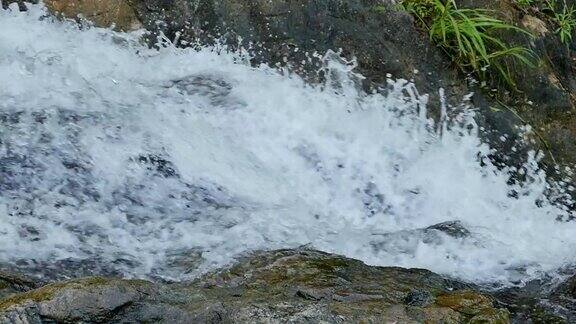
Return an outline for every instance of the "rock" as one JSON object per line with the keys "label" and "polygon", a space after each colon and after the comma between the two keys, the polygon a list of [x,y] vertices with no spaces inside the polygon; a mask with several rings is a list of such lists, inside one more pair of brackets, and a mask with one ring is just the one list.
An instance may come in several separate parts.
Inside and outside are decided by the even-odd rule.
{"label": "rock", "polygon": [[157,305],[137,304],[151,299],[158,295],[157,286],[147,281],[94,278],[81,279],[51,284],[38,289],[16,295],[0,300],[0,323],[39,323],[46,319],[62,323],[91,322],[101,322],[112,321],[120,319],[128,321],[138,321],[142,318],[153,320],[157,315],[165,320],[178,319],[181,314],[168,305],[159,308]]}
{"label": "rock", "polygon": [[483,324],[488,323],[501,324],[510,323],[509,315],[509,311],[502,309],[498,309],[496,310],[492,308],[488,308],[481,311],[471,319],[469,320],[468,324]]}
{"label": "rock", "polygon": [[471,240],[475,239],[467,228],[459,221],[449,221],[429,226],[429,227],[410,230],[403,230],[395,232],[379,234],[373,234],[374,239],[369,243],[376,252],[381,251],[387,251],[391,253],[409,254],[414,254],[418,249],[421,244],[432,245],[441,245],[448,239]]}
{"label": "rock", "polygon": [[465,227],[463,225],[460,221],[449,221],[430,226],[425,229],[425,231],[439,231],[444,233],[449,236],[456,238],[465,238],[470,236],[470,231]]}
{"label": "rock", "polygon": [[97,26],[106,27],[114,26],[116,30],[123,31],[129,31],[143,27],[137,18],[133,9],[130,5],[127,0],[68,0],[64,1],[60,0],[45,0],[44,2],[50,10],[67,18],[74,19],[81,17],[92,22]]}
{"label": "rock", "polygon": [[408,305],[415,306],[421,306],[423,307],[428,306],[434,302],[434,297],[428,291],[415,289],[409,292],[404,299],[404,303]]}
{"label": "rock", "polygon": [[476,316],[486,309],[492,308],[492,302],[490,298],[486,296],[479,295],[472,291],[465,290],[463,291],[459,291],[452,293],[443,295],[438,297],[435,304],[442,306],[450,308],[458,311],[458,312],[472,316]]}
{"label": "rock", "polygon": [[1,3],[2,5],[2,9],[8,9],[12,3],[16,3],[20,11],[27,11],[26,2],[30,2],[37,3],[37,1],[36,0],[32,1],[16,0],[2,0]]}
{"label": "rock", "polygon": [[568,281],[567,288],[568,294],[571,298],[576,299],[576,276],[575,276]]}
{"label": "rock", "polygon": [[562,274],[568,277],[560,282],[558,277],[550,277],[532,281],[527,283],[522,286],[503,289],[495,292],[494,297],[500,305],[505,306],[511,313],[511,317],[515,323],[571,323],[576,322],[576,277],[574,274],[574,269],[569,270],[563,270],[570,274]]}
{"label": "rock", "polygon": [[542,37],[549,33],[549,31],[544,22],[538,18],[530,15],[526,15],[522,18],[521,22],[522,26],[528,30],[535,35]]}
{"label": "rock", "polygon": [[16,273],[0,271],[0,299],[2,299],[15,294],[28,291],[38,287],[38,283],[30,278],[24,276]]}
{"label": "rock", "polygon": [[40,323],[44,320],[66,323],[83,322],[109,322],[232,323],[267,322],[271,323],[290,322],[318,322],[341,323],[356,322],[379,323],[393,322],[408,323],[432,322],[457,323],[508,323],[507,311],[493,306],[492,299],[486,295],[471,290],[471,286],[447,279],[426,270],[376,267],[366,265],[359,261],[311,250],[300,249],[255,253],[242,259],[230,268],[208,274],[190,283],[161,284],[138,280],[125,280],[109,278],[88,278],[56,283],[0,299],[0,323]]}

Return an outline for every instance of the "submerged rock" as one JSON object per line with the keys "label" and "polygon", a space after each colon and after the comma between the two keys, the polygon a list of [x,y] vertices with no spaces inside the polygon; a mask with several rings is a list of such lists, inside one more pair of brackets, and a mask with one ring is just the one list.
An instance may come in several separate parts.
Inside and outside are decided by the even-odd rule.
{"label": "submerged rock", "polygon": [[437,231],[442,232],[451,237],[458,238],[465,238],[470,236],[471,232],[459,221],[449,221],[429,226],[424,230],[429,232],[433,231]]}
{"label": "submerged rock", "polygon": [[418,248],[421,244],[432,245],[442,245],[447,239],[456,240],[468,240],[477,244],[481,243],[475,239],[470,231],[459,221],[448,221],[429,226],[425,228],[414,229],[410,230],[403,230],[389,233],[379,234],[373,234],[374,238],[370,244],[374,251],[385,251],[394,253],[414,255]]}
{"label": "submerged rock", "polygon": [[495,307],[491,297],[474,291],[473,287],[444,278],[427,270],[377,267],[369,266],[359,261],[312,250],[299,249],[257,253],[246,257],[230,268],[206,275],[190,283],[161,284],[138,280],[125,280],[110,278],[87,278],[50,284],[38,289],[9,296],[0,300],[0,323],[41,323],[46,320],[63,323],[86,322],[165,322],[174,323],[207,322],[214,323],[251,322],[255,321],[272,323],[289,322],[314,322],[345,323],[362,321],[372,323],[396,322],[401,323],[508,323],[508,311]]}

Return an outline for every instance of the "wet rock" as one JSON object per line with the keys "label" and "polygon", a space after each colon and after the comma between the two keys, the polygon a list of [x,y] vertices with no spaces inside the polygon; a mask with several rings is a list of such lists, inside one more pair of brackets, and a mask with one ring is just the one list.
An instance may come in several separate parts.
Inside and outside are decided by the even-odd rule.
{"label": "wet rock", "polygon": [[572,277],[567,283],[567,289],[568,295],[572,298],[576,299],[576,277]]}
{"label": "wet rock", "polygon": [[28,291],[38,287],[38,282],[32,279],[17,273],[11,272],[0,271],[0,300],[9,296],[20,293]]}
{"label": "wet rock", "polygon": [[460,221],[449,221],[429,226],[424,230],[429,232],[434,230],[442,232],[449,236],[456,238],[464,238],[470,236],[470,231],[465,227],[463,225]]}
{"label": "wet rock", "polygon": [[387,251],[393,253],[414,254],[420,244],[435,245],[440,245],[447,239],[452,239],[473,240],[471,232],[459,221],[448,221],[424,228],[409,230],[404,230],[395,232],[380,234],[373,234],[374,238],[370,244],[375,251]]}
{"label": "wet rock", "polygon": [[468,324],[477,324],[486,323],[503,324],[510,322],[509,316],[509,312],[504,309],[498,309],[488,308],[480,311],[479,313],[469,320]]}
{"label": "wet rock", "polygon": [[433,303],[434,302],[434,298],[428,291],[418,290],[411,290],[404,299],[404,301],[407,305],[416,306],[420,306],[424,307],[429,305]]}
{"label": "wet rock", "polygon": [[148,282],[97,278],[90,278],[73,281],[53,284],[31,291],[0,300],[0,322],[17,322],[18,320],[31,323],[40,322],[44,319],[50,319],[54,321],[68,323],[83,321],[84,322],[103,322],[112,319],[125,308],[142,299],[144,295],[150,295],[152,290]]}
{"label": "wet rock", "polygon": [[436,298],[436,304],[442,306],[450,308],[456,310],[461,313],[473,316],[480,314],[483,310],[492,308],[492,301],[488,296],[478,295],[476,292],[464,290],[466,291],[459,291],[442,295]]}
{"label": "wet rock", "polygon": [[166,177],[164,178],[178,177],[178,174],[173,163],[160,156],[152,154],[142,155],[138,156],[137,161],[141,164],[146,166],[148,170],[155,171],[161,176]]}
{"label": "wet rock", "polygon": [[31,259],[19,259],[13,262],[14,264],[7,265],[1,264],[14,273],[20,272],[32,275],[36,277],[42,278],[42,281],[51,282],[96,275],[114,277],[122,274],[120,269],[133,267],[137,266],[137,261],[124,258],[119,255],[117,259],[111,260],[106,260],[96,257],[82,259],[68,258],[50,262]]}
{"label": "wet rock", "polygon": [[15,3],[19,11],[27,11],[26,2],[32,2],[37,3],[37,1],[33,1],[15,0],[3,0],[2,2],[1,0],[2,8],[3,9],[9,9],[11,4]]}
{"label": "wet rock", "polygon": [[[278,318],[304,321],[303,314],[309,314],[308,320],[314,322],[324,320],[330,322],[353,322],[364,321],[376,323],[394,321],[405,323],[432,321],[462,322],[471,317],[456,310],[435,303],[436,299],[463,287],[463,284],[446,279],[425,270],[413,269],[370,267],[359,261],[316,251],[302,249],[257,253],[244,259],[229,269],[208,275],[198,280],[198,284],[215,291],[224,288],[243,287],[245,296],[249,296],[252,307],[265,310],[263,319],[272,319],[275,313]],[[247,320],[252,311],[245,309],[240,312],[242,318]]]}
{"label": "wet rock", "polygon": [[45,0],[44,2],[51,11],[70,19],[76,19],[83,18],[88,20],[101,27],[109,27],[114,26],[116,30],[127,31],[138,29],[142,26],[138,20],[133,9],[127,0]]}
{"label": "wet rock", "polygon": [[518,323],[572,323],[576,321],[576,295],[575,297],[576,276],[571,275],[560,281],[558,277],[554,277],[544,278],[526,283],[522,286],[503,289],[494,293],[494,296],[500,305],[504,306],[510,310],[513,322]]}
{"label": "wet rock", "polygon": [[234,48],[242,47],[251,54],[253,64],[265,63],[274,66],[290,66],[292,70],[312,81],[322,80],[324,76],[320,68],[321,56],[328,51],[342,49],[341,55],[349,58],[356,57],[358,62],[357,71],[367,78],[363,81],[365,87],[383,84],[388,74],[407,79],[414,79],[420,90],[437,99],[438,88],[443,87],[458,103],[468,91],[465,83],[454,83],[454,72],[444,68],[449,64],[437,50],[429,44],[427,35],[418,32],[414,26],[412,17],[406,13],[395,9],[394,4],[378,0],[360,1],[355,0],[305,1],[277,0],[273,1],[261,0],[247,2],[234,0],[220,1],[172,1],[154,0],[142,1],[132,0],[132,4],[138,16],[148,30],[166,35],[168,39],[177,41],[178,45],[222,42]]}
{"label": "wet rock", "polygon": [[199,322],[221,323],[234,322],[247,323],[256,321],[277,323],[282,322],[320,322],[341,323],[362,321],[371,323],[394,322],[409,323],[432,322],[459,323],[508,323],[507,311],[493,307],[491,297],[469,290],[459,290],[465,285],[444,278],[426,270],[376,267],[368,266],[359,261],[311,250],[300,249],[256,253],[242,259],[232,267],[208,274],[190,283],[162,284],[136,280],[89,278],[51,284],[38,289],[0,299],[0,323],[38,323],[48,320],[64,323],[83,322],[160,322],[180,323]]}

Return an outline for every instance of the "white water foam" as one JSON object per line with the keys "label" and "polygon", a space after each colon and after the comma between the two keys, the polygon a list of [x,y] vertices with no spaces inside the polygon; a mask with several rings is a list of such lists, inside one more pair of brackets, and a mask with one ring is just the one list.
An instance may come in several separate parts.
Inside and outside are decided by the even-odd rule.
{"label": "white water foam", "polygon": [[[117,265],[127,276],[145,276],[154,271],[169,273],[165,260],[175,253],[200,250],[203,258],[200,271],[225,264],[241,253],[252,250],[292,247],[306,245],[364,260],[370,264],[425,268],[475,282],[504,282],[531,278],[576,261],[576,223],[556,221],[570,212],[541,200],[547,187],[543,172],[537,169],[534,156],[527,157],[528,183],[508,186],[508,173],[489,164],[481,168],[478,158],[489,154],[489,147],[481,143],[469,111],[456,114],[450,127],[436,127],[425,115],[425,96],[418,96],[413,86],[405,81],[391,81],[389,95],[359,93],[349,76],[350,66],[328,60],[332,74],[340,76],[340,89],[307,86],[301,79],[264,67],[252,68],[234,54],[216,54],[210,47],[199,51],[169,48],[156,52],[139,45],[136,36],[95,28],[80,31],[75,25],[41,18],[45,13],[41,6],[31,6],[29,12],[0,11],[0,261],[87,259]],[[459,221],[471,234],[454,236],[421,229],[445,221]]]}

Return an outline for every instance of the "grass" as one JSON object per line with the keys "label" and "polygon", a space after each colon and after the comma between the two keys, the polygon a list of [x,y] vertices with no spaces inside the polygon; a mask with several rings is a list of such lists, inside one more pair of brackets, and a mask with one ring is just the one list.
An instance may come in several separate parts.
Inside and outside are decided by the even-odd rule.
{"label": "grass", "polygon": [[492,11],[484,9],[459,9],[453,0],[405,0],[403,4],[404,8],[415,16],[421,24],[428,30],[430,39],[445,51],[464,72],[473,72],[483,81],[496,75],[508,85],[515,89],[515,83],[511,71],[514,64],[534,65],[533,61],[534,55],[532,51],[522,46],[510,46],[496,35],[505,31],[510,31],[532,36],[529,32],[505,22],[492,16]]}
{"label": "grass", "polygon": [[552,19],[557,26],[556,33],[560,38],[561,42],[566,45],[567,45],[571,42],[573,33],[576,29],[576,10],[573,6],[569,7],[564,1],[561,12],[557,10],[556,1],[547,0],[546,3],[547,9],[552,15]]}

